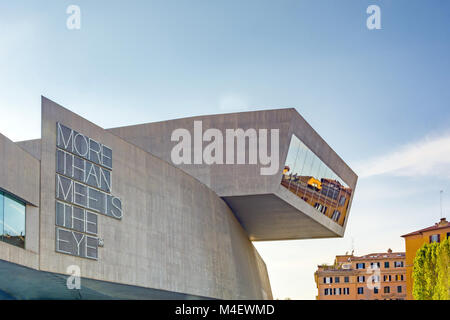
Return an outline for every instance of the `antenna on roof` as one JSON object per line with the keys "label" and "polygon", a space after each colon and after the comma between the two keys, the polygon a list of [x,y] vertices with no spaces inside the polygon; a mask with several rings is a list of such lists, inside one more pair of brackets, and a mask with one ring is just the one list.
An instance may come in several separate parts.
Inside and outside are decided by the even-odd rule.
{"label": "antenna on roof", "polygon": [[440,216],[441,220],[443,217],[443,213],[442,200],[443,192],[445,191],[441,190],[440,191]]}

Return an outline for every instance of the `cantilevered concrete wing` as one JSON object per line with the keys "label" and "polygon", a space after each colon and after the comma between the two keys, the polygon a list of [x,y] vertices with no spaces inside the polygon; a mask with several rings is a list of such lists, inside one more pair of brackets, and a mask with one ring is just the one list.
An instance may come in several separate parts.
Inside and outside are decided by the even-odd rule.
{"label": "cantilevered concrete wing", "polygon": [[[180,168],[206,185],[226,201],[252,240],[274,240],[343,237],[358,177],[302,117],[295,109],[273,110],[204,116],[109,129],[114,134],[160,158]],[[182,150],[189,153],[190,163],[174,163],[172,155],[174,148],[184,141],[179,134],[190,133],[190,149]],[[210,154],[216,156],[217,149],[209,154],[212,148],[207,149],[216,139],[223,140],[223,155],[218,154],[224,164],[206,164],[204,156]],[[238,161],[238,155],[242,155],[242,144],[245,157]],[[267,143],[267,153],[263,151]],[[234,141],[233,148],[229,146]]]}

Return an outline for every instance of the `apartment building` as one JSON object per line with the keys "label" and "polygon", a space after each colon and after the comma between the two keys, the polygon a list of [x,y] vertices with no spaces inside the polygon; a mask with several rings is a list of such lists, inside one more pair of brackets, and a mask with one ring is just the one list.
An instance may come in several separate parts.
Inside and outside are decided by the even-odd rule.
{"label": "apartment building", "polygon": [[318,269],[315,273],[315,280],[318,291],[317,300],[402,300],[406,299],[406,283],[405,252],[394,252],[390,249],[385,253],[373,253],[361,256],[354,256],[353,254],[337,255],[333,265],[319,265]]}
{"label": "apartment building", "polygon": [[412,274],[413,272],[414,260],[417,250],[421,248],[425,243],[430,243],[435,242],[439,243],[444,240],[450,237],[450,222],[447,221],[446,218],[442,218],[440,222],[436,223],[432,226],[419,230],[406,234],[402,236],[405,240],[406,256],[406,272],[407,300],[414,300],[412,293],[413,289],[413,279]]}

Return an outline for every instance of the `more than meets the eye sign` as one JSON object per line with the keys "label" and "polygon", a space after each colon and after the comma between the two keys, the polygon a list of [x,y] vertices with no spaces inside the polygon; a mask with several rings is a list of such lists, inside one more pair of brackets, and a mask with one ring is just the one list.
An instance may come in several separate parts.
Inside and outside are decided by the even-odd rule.
{"label": "more than meets the eye sign", "polygon": [[84,135],[57,122],[56,162],[56,251],[85,258],[98,259],[98,250],[100,239],[98,235],[98,213],[120,220],[123,216],[121,199],[112,194],[112,149]]}

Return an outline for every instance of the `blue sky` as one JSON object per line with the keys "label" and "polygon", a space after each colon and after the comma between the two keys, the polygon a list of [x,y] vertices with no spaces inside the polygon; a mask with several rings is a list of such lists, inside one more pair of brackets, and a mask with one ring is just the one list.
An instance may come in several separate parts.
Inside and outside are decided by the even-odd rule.
{"label": "blue sky", "polygon": [[[44,95],[103,127],[110,127],[196,115],[272,108],[295,107],[329,144],[360,176],[346,235],[343,239],[332,239],[263,243],[256,244],[268,267],[275,298],[315,299],[316,290],[312,279],[316,264],[332,262],[334,255],[351,250],[352,242],[357,254],[391,249],[404,251],[404,243],[400,235],[432,224],[439,219],[439,190],[444,190],[444,212],[449,218],[450,170],[450,41],[450,2],[446,0],[372,0],[312,1],[290,0],[247,0],[243,1],[217,0],[110,1],[73,0],[69,1],[3,1],[0,5],[0,131],[13,140],[38,138],[40,134],[40,95]],[[382,30],[368,30],[366,9],[371,3],[381,6]],[[81,7],[81,30],[66,29],[66,9],[71,3]]]}

